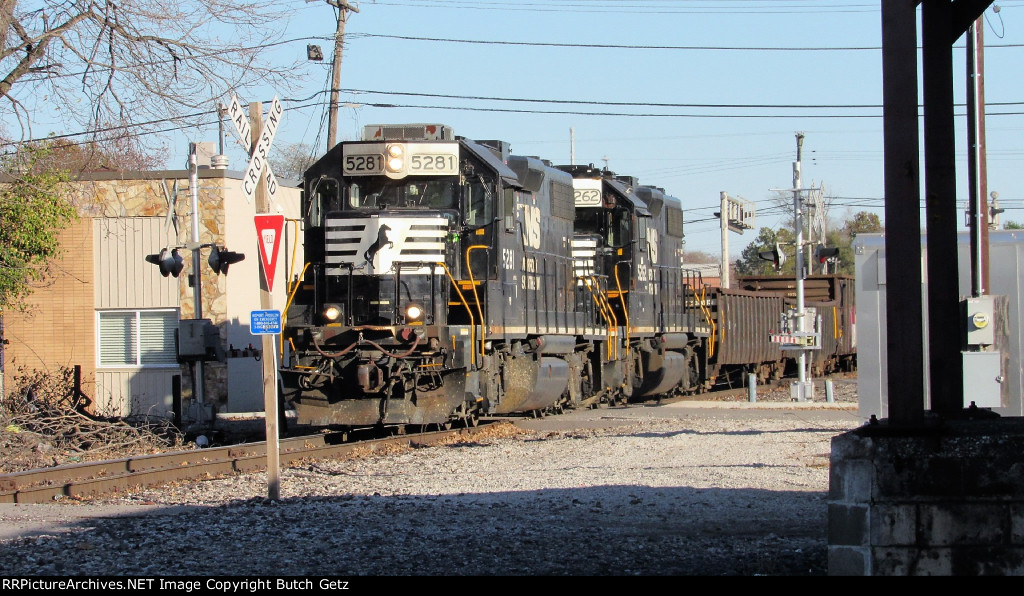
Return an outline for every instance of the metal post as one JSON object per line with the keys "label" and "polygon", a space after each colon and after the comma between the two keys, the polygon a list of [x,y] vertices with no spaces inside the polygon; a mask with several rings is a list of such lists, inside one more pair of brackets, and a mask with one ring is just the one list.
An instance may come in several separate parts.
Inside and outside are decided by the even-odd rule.
{"label": "metal post", "polygon": [[570,126],[570,164],[575,164],[575,143],[574,128]]}
{"label": "metal post", "polygon": [[[795,266],[797,331],[802,334],[807,331],[805,319],[804,292],[803,221],[802,213],[803,209],[801,170],[802,145],[804,134],[799,132],[796,134],[797,146],[797,160],[793,163],[794,189],[794,226],[796,235]],[[791,391],[791,396],[794,401],[808,401],[813,395],[813,387],[807,373],[807,358],[806,349],[800,348],[798,358],[798,381]]]}
{"label": "metal post", "polygon": [[728,194],[724,191],[720,193],[720,204],[721,244],[722,255],[721,258],[721,288],[730,288],[729,254],[728,241],[728,216],[727,212],[728,202]]}
{"label": "metal post", "polygon": [[748,402],[753,403],[757,402],[756,375],[753,373],[748,373],[747,391],[748,395]]}
{"label": "metal post", "polygon": [[880,2],[882,16],[883,120],[885,221],[888,232],[884,239],[885,250],[890,259],[899,259],[900,266],[886,268],[886,332],[885,336],[887,376],[885,388],[890,423],[906,426],[922,424],[924,417],[925,364],[923,339],[922,268],[921,249],[919,112],[918,105],[918,36],[916,28],[916,2]]}
{"label": "metal post", "polygon": [[[201,272],[200,264],[201,256],[199,237],[198,181],[196,143],[190,143],[189,154],[189,181],[191,200],[191,242],[196,248],[192,248],[192,264],[190,276],[193,288],[194,312],[194,319],[203,319],[202,301]],[[202,360],[197,360],[195,364],[194,393],[193,398],[198,407],[198,422],[202,425],[207,422],[205,417],[204,380],[204,368]]]}
{"label": "metal post", "polygon": [[979,156],[980,146],[978,131],[978,86],[980,79],[978,56],[976,51],[978,44],[978,27],[976,23],[968,29],[967,54],[967,115],[968,125],[967,135],[969,151],[968,156],[968,208],[970,239],[971,287],[971,296],[978,297],[985,293],[982,271],[981,253],[982,249],[982,212],[979,203],[981,193],[978,167],[980,162]]}
{"label": "metal post", "polygon": [[830,378],[825,381],[826,403],[834,403],[834,391],[833,382]]}

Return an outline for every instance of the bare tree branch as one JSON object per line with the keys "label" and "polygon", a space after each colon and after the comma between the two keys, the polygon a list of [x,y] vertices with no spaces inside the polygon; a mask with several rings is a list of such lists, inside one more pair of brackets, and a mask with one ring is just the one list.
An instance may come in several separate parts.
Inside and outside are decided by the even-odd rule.
{"label": "bare tree branch", "polygon": [[185,0],[171,3],[158,0],[39,0],[29,3],[12,0],[0,0],[0,74],[0,101],[0,111],[5,121],[16,117],[24,135],[34,122],[24,118],[53,118],[56,112],[71,129],[99,131],[111,124],[139,126],[137,133],[157,129],[171,120],[180,125],[197,125],[196,111],[208,112],[233,91],[242,96],[257,85],[270,85],[284,94],[293,87],[295,67],[305,61],[302,55],[287,64],[272,64],[263,58],[262,47],[279,40],[288,15],[273,0]]}

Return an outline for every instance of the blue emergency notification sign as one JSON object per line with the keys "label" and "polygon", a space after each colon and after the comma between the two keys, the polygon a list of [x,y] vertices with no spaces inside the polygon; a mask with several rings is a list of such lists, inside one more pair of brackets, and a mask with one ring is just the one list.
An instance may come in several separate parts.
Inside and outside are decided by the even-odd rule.
{"label": "blue emergency notification sign", "polygon": [[281,334],[281,312],[278,310],[258,310],[256,311],[251,311],[250,320],[250,333],[254,335]]}

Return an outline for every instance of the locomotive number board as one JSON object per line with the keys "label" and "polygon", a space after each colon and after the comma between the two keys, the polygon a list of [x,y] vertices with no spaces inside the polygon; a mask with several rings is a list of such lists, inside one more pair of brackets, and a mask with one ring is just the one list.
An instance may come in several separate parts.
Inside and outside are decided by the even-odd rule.
{"label": "locomotive number board", "polygon": [[602,203],[601,198],[602,180],[580,179],[573,179],[574,197],[575,207],[600,207]]}
{"label": "locomotive number board", "polygon": [[[457,143],[418,143],[414,144],[398,143],[347,144],[343,150],[343,176],[364,176],[385,174],[391,177],[409,175],[457,175],[459,171],[459,147]],[[390,147],[399,148],[397,157],[395,151],[389,152]],[[392,157],[389,164],[388,157],[389,153]]]}

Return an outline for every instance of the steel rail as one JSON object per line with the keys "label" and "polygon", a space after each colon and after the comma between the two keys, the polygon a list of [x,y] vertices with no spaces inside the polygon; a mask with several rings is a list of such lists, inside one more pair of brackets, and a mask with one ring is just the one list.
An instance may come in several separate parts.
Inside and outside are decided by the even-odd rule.
{"label": "steel rail", "polygon": [[[266,468],[266,441],[163,453],[94,462],[88,462],[0,475],[0,503],[31,504],[47,503],[64,498],[83,499],[174,482],[216,477],[238,473],[254,472]],[[377,439],[330,444],[330,435],[321,434],[280,439],[280,463],[285,464],[307,459],[324,459],[348,456],[359,450],[373,451],[388,446],[423,446],[435,444],[455,435],[471,436],[485,429],[487,425],[482,422],[478,427],[464,427],[432,432],[398,435]]]}

